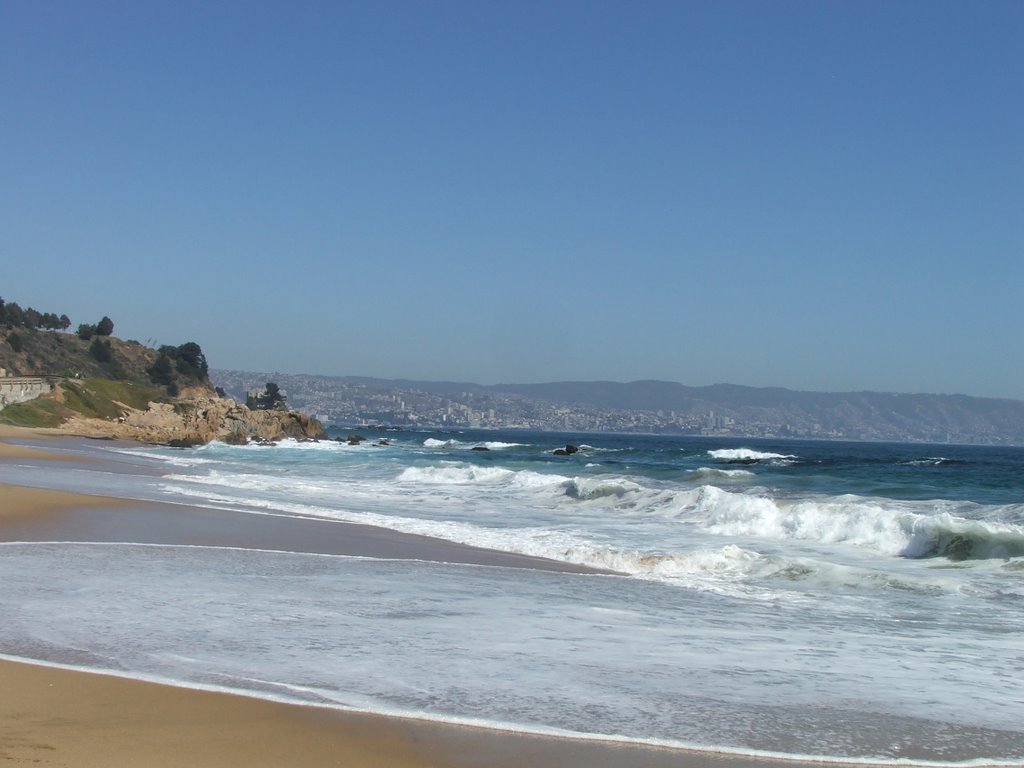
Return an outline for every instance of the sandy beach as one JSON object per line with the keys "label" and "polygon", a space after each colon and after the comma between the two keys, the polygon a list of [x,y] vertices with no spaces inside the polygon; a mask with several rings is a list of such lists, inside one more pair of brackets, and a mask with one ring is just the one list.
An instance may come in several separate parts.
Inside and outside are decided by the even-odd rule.
{"label": "sandy beach", "polygon": [[[722,765],[741,767],[795,764],[790,762],[527,735],[280,703],[226,693],[185,688],[8,660],[0,664],[0,758],[13,762],[57,766],[272,766],[479,766],[640,767]],[[74,540],[79,541],[151,541],[155,543],[206,543],[384,557],[405,557],[533,568],[571,568],[565,564],[452,544],[363,526],[257,516],[8,485],[0,486],[0,541]],[[34,431],[5,428],[0,432],[0,462],[57,458],[37,441],[61,439]]]}

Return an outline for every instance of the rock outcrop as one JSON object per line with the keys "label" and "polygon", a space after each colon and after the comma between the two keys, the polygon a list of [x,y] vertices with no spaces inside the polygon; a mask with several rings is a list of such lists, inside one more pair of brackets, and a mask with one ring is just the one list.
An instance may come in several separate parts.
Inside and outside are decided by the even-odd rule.
{"label": "rock outcrop", "polygon": [[324,428],[317,420],[297,412],[282,410],[252,410],[231,400],[213,396],[203,389],[166,403],[151,402],[145,411],[125,406],[121,416],[115,420],[72,417],[61,426],[62,431],[79,435],[114,438],[175,445],[195,445],[217,440],[237,444],[253,441],[274,441],[286,438],[315,439],[325,436]]}

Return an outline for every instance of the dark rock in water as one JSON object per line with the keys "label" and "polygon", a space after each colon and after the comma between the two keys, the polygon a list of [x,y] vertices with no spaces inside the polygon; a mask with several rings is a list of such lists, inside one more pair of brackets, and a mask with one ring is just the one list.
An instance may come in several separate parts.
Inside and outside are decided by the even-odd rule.
{"label": "dark rock in water", "polygon": [[484,446],[475,446],[470,449],[473,451],[487,451],[491,450],[488,447]]}
{"label": "dark rock in water", "polygon": [[729,459],[723,463],[730,464],[737,464],[746,465],[757,464],[761,462],[757,459],[753,458],[738,458],[734,459]]}
{"label": "dark rock in water", "polygon": [[249,441],[248,434],[242,429],[239,430],[231,432],[224,436],[222,440],[225,444],[239,446],[247,445]]}
{"label": "dark rock in water", "polygon": [[175,448],[191,448],[206,444],[205,442],[199,439],[189,438],[181,438],[179,439],[172,439],[167,442],[167,446]]}
{"label": "dark rock in water", "polygon": [[566,456],[574,454],[578,452],[579,448],[571,444],[566,444],[565,448],[560,448],[553,451],[553,454],[559,456]]}
{"label": "dark rock in water", "polygon": [[557,456],[566,456],[570,454],[564,449],[559,448],[559,449],[554,449],[553,454]]}

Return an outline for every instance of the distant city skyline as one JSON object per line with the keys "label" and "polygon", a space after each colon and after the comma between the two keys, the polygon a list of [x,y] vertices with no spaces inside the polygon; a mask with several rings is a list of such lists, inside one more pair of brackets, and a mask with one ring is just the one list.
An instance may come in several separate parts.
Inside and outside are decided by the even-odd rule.
{"label": "distant city skyline", "polygon": [[653,382],[611,385],[607,383],[489,386],[466,383],[420,382],[220,370],[213,369],[210,379],[228,395],[241,402],[256,402],[268,390],[279,388],[289,408],[297,409],[338,430],[370,425],[403,429],[518,429],[572,432],[627,432],[783,439],[825,439],[999,445],[1024,445],[1024,401],[933,395],[870,393],[805,393],[775,389],[764,390],[733,385],[699,388]]}
{"label": "distant city skyline", "polygon": [[0,297],[85,322],[112,317],[116,335],[162,345],[198,341],[213,368],[495,383],[655,379],[699,386],[721,382],[809,391],[925,392],[1024,399],[1024,122],[1024,4],[1017,2],[650,2],[529,2],[157,4],[0,1]]}

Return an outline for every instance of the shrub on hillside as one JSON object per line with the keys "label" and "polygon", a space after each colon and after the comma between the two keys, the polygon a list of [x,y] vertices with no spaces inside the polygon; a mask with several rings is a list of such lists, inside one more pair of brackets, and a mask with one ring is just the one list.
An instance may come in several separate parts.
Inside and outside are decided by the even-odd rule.
{"label": "shrub on hillside", "polygon": [[173,382],[173,365],[169,356],[165,354],[161,353],[153,364],[146,369],[151,382],[158,385],[167,386]]}
{"label": "shrub on hillside", "polygon": [[101,363],[110,363],[113,359],[113,354],[111,344],[109,340],[101,340],[99,337],[95,338],[90,346],[90,352],[97,361]]}
{"label": "shrub on hillside", "polygon": [[208,364],[200,346],[194,342],[188,342],[177,347],[166,345],[160,347],[157,360],[145,370],[152,383],[167,387],[172,397],[178,393],[178,377],[185,380],[185,384],[208,382]]}

